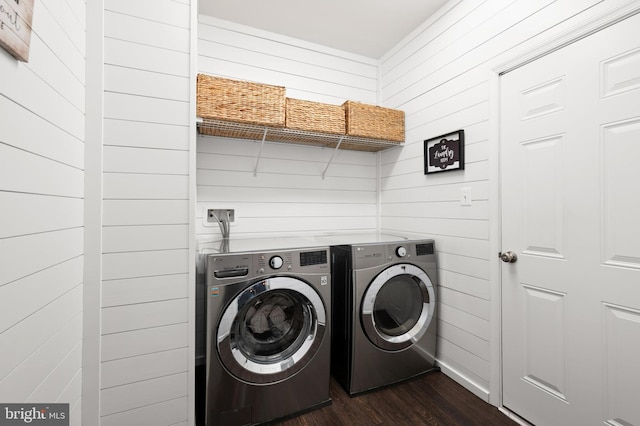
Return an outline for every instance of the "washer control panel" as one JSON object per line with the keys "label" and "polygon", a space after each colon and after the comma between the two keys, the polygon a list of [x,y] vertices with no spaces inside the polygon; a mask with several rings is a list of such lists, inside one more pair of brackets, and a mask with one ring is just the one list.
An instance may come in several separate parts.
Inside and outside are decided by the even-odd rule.
{"label": "washer control panel", "polygon": [[273,275],[294,273],[317,274],[323,274],[327,280],[330,272],[329,247],[319,247],[307,249],[290,249],[256,252],[234,253],[224,253],[206,256],[205,262],[206,280],[210,282],[223,282],[245,280],[252,278],[262,277],[266,274]]}
{"label": "washer control panel", "polygon": [[300,250],[296,249],[258,253],[254,254],[256,271],[257,274],[261,275],[265,273],[280,273],[301,271],[310,272],[316,271],[324,273],[325,270],[330,269],[329,258],[329,248],[318,248],[320,249]]}

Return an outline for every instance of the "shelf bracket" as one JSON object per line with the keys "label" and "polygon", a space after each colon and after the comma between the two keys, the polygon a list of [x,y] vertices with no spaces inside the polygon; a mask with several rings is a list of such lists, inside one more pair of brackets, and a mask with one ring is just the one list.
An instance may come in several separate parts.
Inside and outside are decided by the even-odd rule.
{"label": "shelf bracket", "polygon": [[269,129],[265,127],[262,139],[258,156],[254,169],[254,176],[257,176],[257,173],[258,165],[260,161],[262,153],[268,130]]}
{"label": "shelf bracket", "polygon": [[322,179],[325,179],[325,175],[328,169],[332,162],[334,157],[340,146],[342,142],[345,137],[346,136],[342,135],[339,140],[329,160],[329,161],[322,174]]}

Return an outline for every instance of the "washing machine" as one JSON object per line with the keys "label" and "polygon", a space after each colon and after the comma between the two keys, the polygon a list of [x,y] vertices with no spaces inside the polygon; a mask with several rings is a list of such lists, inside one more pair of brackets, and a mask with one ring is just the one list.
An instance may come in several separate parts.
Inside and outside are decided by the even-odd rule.
{"label": "washing machine", "polygon": [[208,254],[205,259],[206,287],[206,425],[248,425],[264,423],[329,404],[331,324],[331,276],[329,247],[307,247],[303,248]]}
{"label": "washing machine", "polygon": [[437,332],[436,307],[437,266],[434,240],[411,240],[388,235],[371,242],[335,245],[331,246],[332,265],[333,317],[332,350],[332,374],[351,396],[413,378],[429,371],[438,370],[435,361]]}

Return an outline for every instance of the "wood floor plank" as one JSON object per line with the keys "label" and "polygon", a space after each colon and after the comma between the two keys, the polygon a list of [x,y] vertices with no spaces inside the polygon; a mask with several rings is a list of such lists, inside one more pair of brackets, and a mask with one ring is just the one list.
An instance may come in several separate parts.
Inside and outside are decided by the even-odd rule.
{"label": "wood floor plank", "polygon": [[330,391],[332,404],[294,417],[271,423],[272,426],[311,426],[344,425],[354,426],[387,425],[400,426],[437,425],[441,426],[470,425],[512,426],[517,424],[493,406],[483,401],[441,372],[432,372],[407,382],[388,387],[354,397],[350,397],[332,377]]}

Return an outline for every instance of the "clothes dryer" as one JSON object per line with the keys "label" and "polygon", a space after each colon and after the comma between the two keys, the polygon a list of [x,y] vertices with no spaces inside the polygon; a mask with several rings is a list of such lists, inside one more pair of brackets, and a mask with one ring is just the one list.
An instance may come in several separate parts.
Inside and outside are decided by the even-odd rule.
{"label": "clothes dryer", "polygon": [[329,247],[294,248],[251,252],[210,254],[206,256],[206,425],[245,425],[262,423],[325,405],[331,402],[329,394],[330,368],[331,293]]}
{"label": "clothes dryer", "polygon": [[349,394],[353,395],[403,381],[436,369],[435,360],[437,332],[436,327],[437,269],[434,240],[397,240],[391,242],[387,237],[384,242],[371,242],[359,244],[335,245],[331,246],[332,262],[333,320],[332,345],[332,374]]}

